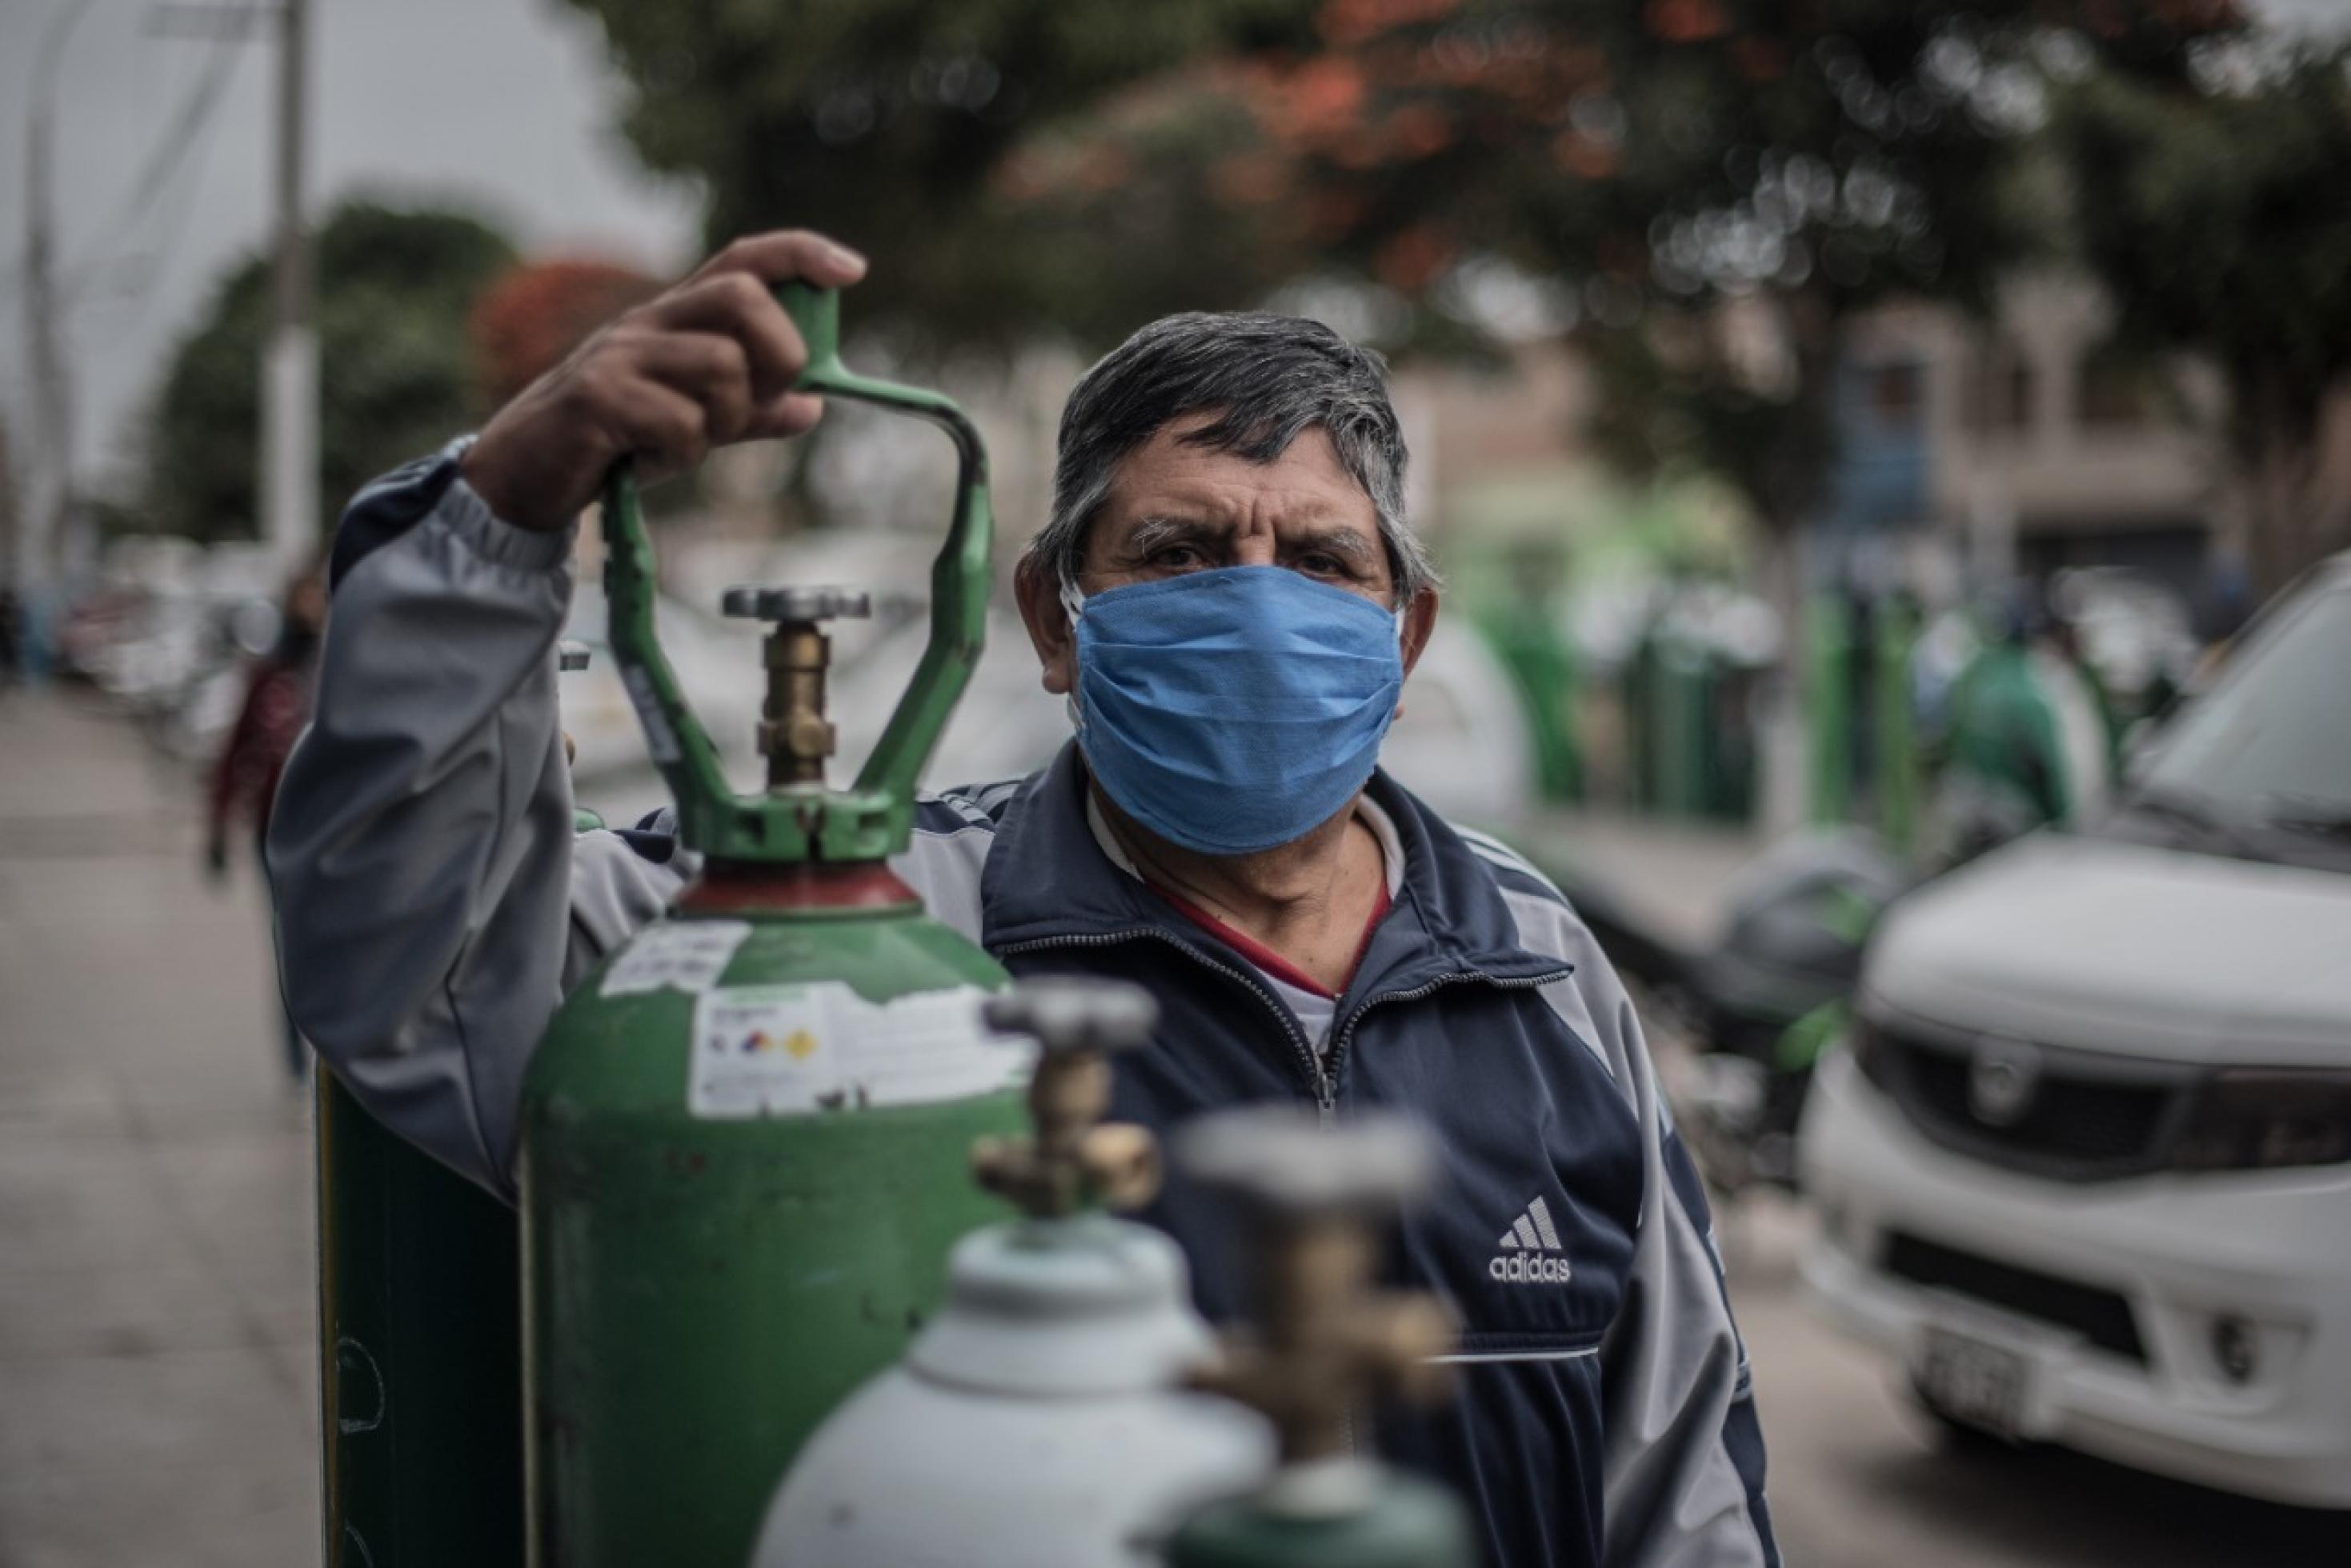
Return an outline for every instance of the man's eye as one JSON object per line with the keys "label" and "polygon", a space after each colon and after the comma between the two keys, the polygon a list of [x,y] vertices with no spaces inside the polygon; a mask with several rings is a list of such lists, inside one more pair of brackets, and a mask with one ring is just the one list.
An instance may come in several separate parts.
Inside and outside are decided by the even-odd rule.
{"label": "man's eye", "polygon": [[1345,564],[1333,556],[1316,553],[1302,556],[1298,563],[1298,568],[1317,575],[1334,576],[1346,576],[1347,570]]}
{"label": "man's eye", "polygon": [[1170,545],[1154,552],[1150,559],[1154,566],[1176,567],[1189,567],[1199,564],[1205,559],[1198,548],[1190,545]]}

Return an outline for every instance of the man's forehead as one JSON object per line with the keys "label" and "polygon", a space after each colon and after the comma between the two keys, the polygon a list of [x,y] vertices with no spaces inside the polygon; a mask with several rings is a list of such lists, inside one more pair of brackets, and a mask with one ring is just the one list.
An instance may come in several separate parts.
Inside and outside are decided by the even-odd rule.
{"label": "man's forehead", "polygon": [[1302,430],[1276,458],[1260,462],[1243,453],[1187,440],[1217,422],[1217,412],[1209,410],[1170,421],[1141,446],[1124,455],[1113,470],[1106,510],[1131,523],[1146,516],[1177,516],[1205,522],[1236,520],[1240,514],[1271,508],[1284,519],[1376,528],[1376,511],[1363,486],[1343,466],[1327,431],[1318,424]]}

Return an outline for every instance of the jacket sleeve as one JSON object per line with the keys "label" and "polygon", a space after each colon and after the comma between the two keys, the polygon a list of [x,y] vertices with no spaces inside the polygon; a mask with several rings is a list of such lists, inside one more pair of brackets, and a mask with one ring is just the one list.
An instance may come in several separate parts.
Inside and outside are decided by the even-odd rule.
{"label": "jacket sleeve", "polygon": [[1597,967],[1576,976],[1606,1054],[1618,1064],[1644,1131],[1645,1194],[1634,1266],[1625,1302],[1604,1345],[1605,1563],[1624,1568],[1779,1564],[1779,1556],[1764,1496],[1764,1453],[1744,1347],[1734,1323],[1702,1186],[1663,1101],[1635,1012],[1620,984],[1595,950]]}
{"label": "jacket sleeve", "polygon": [[1780,1559],[1764,1497],[1764,1455],[1744,1349],[1734,1322],[1701,1183],[1670,1118],[1633,1004],[1600,944],[1554,885],[1500,842],[1466,832],[1463,836],[1489,863],[1516,919],[1522,946],[1573,966],[1568,977],[1543,986],[1542,996],[1570,1031],[1600,1056],[1640,1128],[1644,1182],[1635,1254],[1622,1303],[1602,1343],[1604,1561],[1611,1568],[1777,1568]]}
{"label": "jacket sleeve", "polygon": [[352,502],[336,535],[330,606],[311,724],[289,755],[268,827],[267,846],[287,1005],[298,1025],[360,1099],[390,1127],[493,1191],[507,1193],[523,1067],[577,964],[569,910],[574,841],[571,794],[558,724],[554,646],[569,605],[569,532],[529,533],[499,521],[457,474],[463,442],[377,481]]}

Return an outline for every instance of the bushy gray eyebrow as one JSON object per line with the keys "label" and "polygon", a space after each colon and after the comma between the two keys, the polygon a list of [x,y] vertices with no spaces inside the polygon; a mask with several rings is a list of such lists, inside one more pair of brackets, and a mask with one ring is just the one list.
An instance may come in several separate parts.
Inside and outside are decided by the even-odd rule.
{"label": "bushy gray eyebrow", "polygon": [[[1129,531],[1121,549],[1134,556],[1146,556],[1169,545],[1222,538],[1233,532],[1230,524],[1193,518],[1150,515],[1138,520]],[[1286,550],[1321,549],[1359,564],[1370,560],[1374,553],[1373,542],[1357,530],[1334,528],[1294,533],[1281,537],[1280,542]]]}

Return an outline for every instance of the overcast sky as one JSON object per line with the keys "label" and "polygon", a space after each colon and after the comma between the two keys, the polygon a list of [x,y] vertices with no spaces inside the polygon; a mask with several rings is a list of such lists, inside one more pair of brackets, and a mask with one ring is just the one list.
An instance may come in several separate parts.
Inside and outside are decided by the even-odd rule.
{"label": "overcast sky", "polygon": [[[503,224],[527,250],[599,254],[663,271],[689,260],[699,205],[691,189],[650,182],[614,133],[601,35],[591,19],[552,0],[313,0],[312,210],[352,192],[457,199]],[[265,242],[270,226],[274,50],[264,42],[227,46],[157,35],[158,0],[87,0],[89,10],[68,38],[55,79],[56,213],[65,276],[84,281],[90,296],[69,315],[68,345],[78,413],[77,467],[88,480],[124,460],[130,420],[225,265]],[[0,0],[0,408],[26,466],[25,303],[20,284],[26,219],[26,126],[41,37],[53,16],[85,0]],[[126,220],[126,207],[190,92],[220,48],[235,56],[210,126],[194,140],[170,194]]]}
{"label": "overcast sky", "polygon": [[[76,464],[87,483],[124,462],[133,413],[226,263],[266,241],[269,224],[273,50],[261,42],[228,46],[158,35],[159,0],[0,0],[0,410],[16,441],[20,477],[27,463],[22,278],[26,115],[34,99],[40,37],[58,12],[87,5],[55,73],[56,213],[65,275],[89,296],[68,316],[68,346],[78,410]],[[649,182],[611,130],[610,80],[594,22],[555,0],[313,0],[314,142],[309,187],[313,211],[353,191],[467,201],[507,226],[527,251],[601,254],[661,272],[691,260],[697,202],[692,190]],[[235,57],[222,98],[163,197],[141,211],[131,200],[191,90],[220,48]],[[2261,9],[2294,26],[2340,27],[2351,15],[2351,0],[2259,0]]]}

